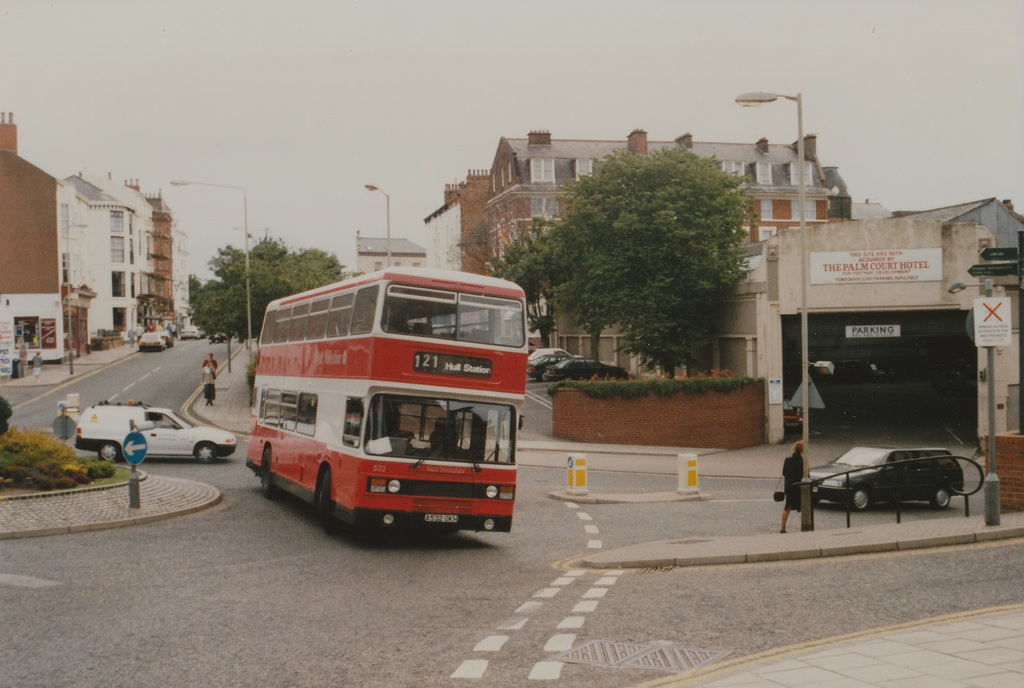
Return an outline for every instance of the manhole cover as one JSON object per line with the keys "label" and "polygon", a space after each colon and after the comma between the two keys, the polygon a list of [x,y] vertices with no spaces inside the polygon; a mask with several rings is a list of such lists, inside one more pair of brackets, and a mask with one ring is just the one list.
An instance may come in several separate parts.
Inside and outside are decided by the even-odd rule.
{"label": "manhole cover", "polygon": [[556,659],[567,662],[605,666],[651,669],[672,673],[691,671],[701,666],[715,662],[729,655],[732,651],[709,650],[685,648],[662,642],[643,644],[626,643],[603,640],[591,640],[560,655]]}

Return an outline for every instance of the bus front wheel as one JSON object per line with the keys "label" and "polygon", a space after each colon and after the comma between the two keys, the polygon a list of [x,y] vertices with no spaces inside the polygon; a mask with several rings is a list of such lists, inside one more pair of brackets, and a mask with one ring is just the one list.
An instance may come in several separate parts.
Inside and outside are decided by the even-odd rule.
{"label": "bus front wheel", "polygon": [[268,444],[264,449],[261,462],[260,475],[261,489],[265,497],[272,500],[277,498],[278,494],[278,488],[273,482],[273,477],[271,465],[271,461],[272,453],[271,448]]}

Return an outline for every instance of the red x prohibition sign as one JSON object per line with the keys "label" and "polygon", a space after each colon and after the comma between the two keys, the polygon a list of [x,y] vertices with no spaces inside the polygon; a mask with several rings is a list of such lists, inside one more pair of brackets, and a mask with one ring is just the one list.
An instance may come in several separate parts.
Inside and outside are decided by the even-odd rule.
{"label": "red x prohibition sign", "polygon": [[974,326],[974,342],[977,347],[994,347],[1011,346],[1013,342],[1012,335],[1012,326],[1010,312],[1010,299],[1006,297],[983,297],[974,300],[973,316]]}
{"label": "red x prohibition sign", "polygon": [[987,322],[990,318],[994,318],[1000,322],[1004,322],[1003,321],[1002,317],[996,313],[999,309],[1002,303],[996,303],[993,307],[988,304],[983,302],[982,305],[987,311],[987,313],[983,319],[983,322]]}

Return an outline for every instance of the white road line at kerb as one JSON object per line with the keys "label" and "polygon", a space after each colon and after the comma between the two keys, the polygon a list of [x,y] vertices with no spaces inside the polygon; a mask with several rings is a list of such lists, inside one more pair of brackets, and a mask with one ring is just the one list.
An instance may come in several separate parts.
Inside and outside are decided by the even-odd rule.
{"label": "white road line at kerb", "polygon": [[553,406],[551,402],[546,398],[541,396],[534,392],[527,391],[525,395],[537,403],[553,411]]}

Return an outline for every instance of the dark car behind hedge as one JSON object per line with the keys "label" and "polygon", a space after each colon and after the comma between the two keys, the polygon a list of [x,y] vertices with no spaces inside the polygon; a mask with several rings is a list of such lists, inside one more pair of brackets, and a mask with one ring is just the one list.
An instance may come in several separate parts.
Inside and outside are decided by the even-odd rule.
{"label": "dark car behind hedge", "polygon": [[547,368],[542,377],[544,381],[557,381],[566,379],[585,380],[593,378],[627,379],[631,376],[626,370],[620,367],[608,365],[593,359],[573,356]]}

